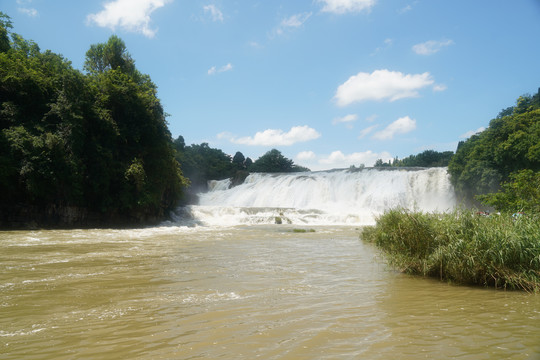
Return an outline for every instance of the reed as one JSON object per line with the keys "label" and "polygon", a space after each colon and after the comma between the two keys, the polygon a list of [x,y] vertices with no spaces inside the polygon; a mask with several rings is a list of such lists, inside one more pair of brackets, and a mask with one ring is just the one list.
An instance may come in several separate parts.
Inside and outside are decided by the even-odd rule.
{"label": "reed", "polygon": [[393,209],[378,217],[376,226],[363,228],[361,235],[364,241],[374,243],[386,253],[390,265],[406,273],[436,277],[453,283],[486,286],[508,289],[520,289],[531,292],[540,292],[540,218],[529,216],[515,219],[507,215],[478,216],[473,211],[461,210],[445,214],[429,214],[398,209]]}

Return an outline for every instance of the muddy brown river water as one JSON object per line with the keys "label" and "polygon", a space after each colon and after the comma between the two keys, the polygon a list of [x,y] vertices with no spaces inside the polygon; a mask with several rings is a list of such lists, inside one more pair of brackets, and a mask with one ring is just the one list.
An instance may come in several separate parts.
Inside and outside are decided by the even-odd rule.
{"label": "muddy brown river water", "polygon": [[315,226],[315,232],[295,233],[291,226],[279,225],[225,227],[187,227],[175,226],[128,230],[19,231],[0,233],[0,359],[398,359],[540,359],[540,295],[456,286],[431,280],[407,276],[390,270],[376,249],[360,240],[358,228],[342,226]]}

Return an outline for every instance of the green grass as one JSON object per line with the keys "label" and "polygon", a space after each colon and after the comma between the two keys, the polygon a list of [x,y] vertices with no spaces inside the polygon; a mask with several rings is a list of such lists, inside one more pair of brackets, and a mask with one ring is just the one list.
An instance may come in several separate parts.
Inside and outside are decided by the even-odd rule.
{"label": "green grass", "polygon": [[458,211],[447,214],[428,214],[396,209],[387,212],[378,218],[376,226],[363,228],[361,235],[363,240],[375,244],[385,252],[390,265],[406,273],[433,277],[460,284],[477,285],[508,289],[519,289],[531,292],[540,292],[540,218],[531,216],[514,219],[507,215],[478,216],[473,211]]}
{"label": "green grass", "polygon": [[313,229],[305,229],[295,228],[291,231],[295,233],[300,233],[315,232],[315,230]]}

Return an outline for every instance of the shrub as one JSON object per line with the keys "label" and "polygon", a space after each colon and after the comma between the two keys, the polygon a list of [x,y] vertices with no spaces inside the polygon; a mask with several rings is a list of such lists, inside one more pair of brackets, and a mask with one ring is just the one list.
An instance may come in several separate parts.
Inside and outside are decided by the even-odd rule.
{"label": "shrub", "polygon": [[391,210],[379,217],[376,226],[364,228],[361,235],[363,240],[377,244],[388,256],[389,264],[407,273],[436,277],[456,283],[486,286],[509,289],[519,289],[536,292],[540,290],[540,223],[537,217],[522,217],[517,220],[508,215],[480,216],[471,211],[458,211],[448,214],[435,214],[413,213],[403,210]]}

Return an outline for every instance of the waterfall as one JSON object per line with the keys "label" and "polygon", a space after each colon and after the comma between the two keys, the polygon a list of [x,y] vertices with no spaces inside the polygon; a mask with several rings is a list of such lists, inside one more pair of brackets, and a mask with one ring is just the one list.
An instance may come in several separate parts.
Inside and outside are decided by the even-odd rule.
{"label": "waterfall", "polygon": [[361,225],[373,224],[376,216],[388,209],[397,207],[428,212],[441,212],[453,209],[456,204],[453,188],[450,183],[446,168],[410,169],[394,168],[390,169],[364,169],[360,171],[341,170],[285,174],[269,174],[255,173],[248,176],[243,184],[229,189],[230,180],[210,181],[210,190],[199,195],[199,204],[183,209],[184,216],[187,212],[194,220],[210,225],[269,224],[277,222],[297,224],[330,225],[328,224]]}

